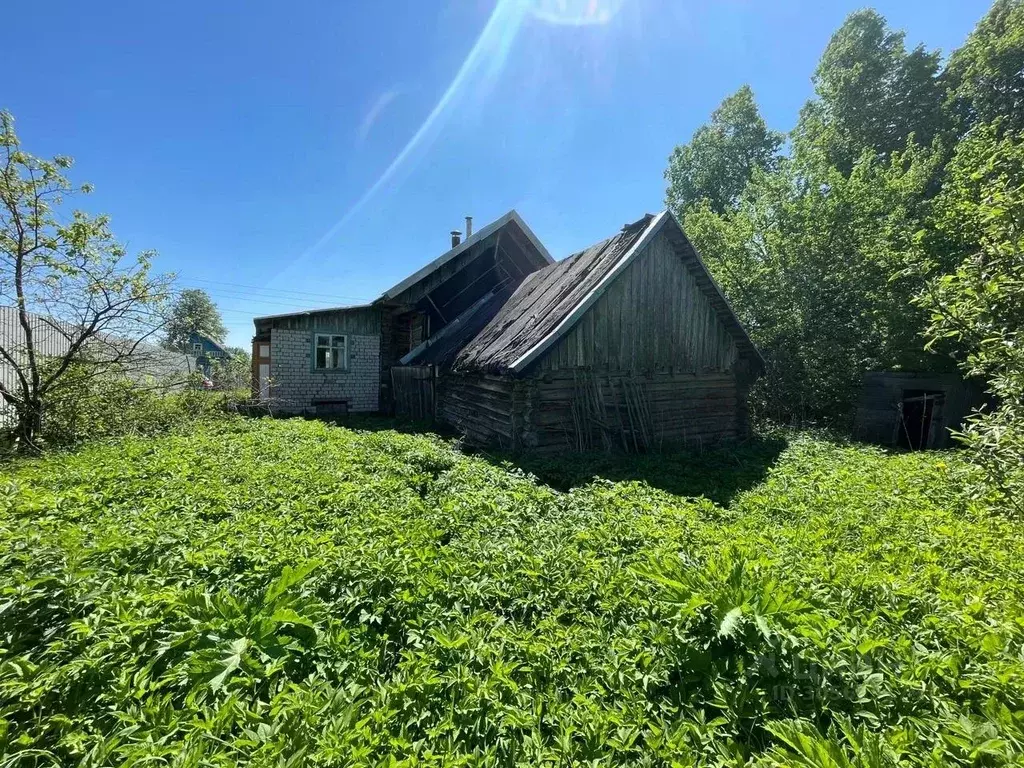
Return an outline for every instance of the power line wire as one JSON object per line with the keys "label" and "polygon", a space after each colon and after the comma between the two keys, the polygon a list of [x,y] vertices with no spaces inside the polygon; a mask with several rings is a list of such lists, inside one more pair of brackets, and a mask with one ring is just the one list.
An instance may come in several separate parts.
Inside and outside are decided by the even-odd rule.
{"label": "power line wire", "polygon": [[[298,302],[293,302],[279,301],[271,299],[241,295],[231,295],[220,297],[225,303],[238,302],[249,303],[255,305],[271,305],[290,308],[297,312],[308,311],[317,307],[311,307],[307,304],[301,304]],[[217,300],[218,296],[211,297]],[[176,296],[182,295],[177,292]],[[220,303],[215,300],[215,304]]]}
{"label": "power line wire", "polygon": [[[218,291],[211,293],[211,299],[219,299],[230,302],[235,301],[246,301],[255,304],[269,304],[293,308],[297,311],[305,311],[311,309],[310,304],[318,304],[322,307],[327,306],[327,301],[313,302],[300,299],[289,300],[289,297],[278,296],[266,297],[239,291]],[[171,296],[181,296],[184,290],[189,290],[188,285],[171,292]],[[329,305],[335,307],[340,305],[336,304]]]}
{"label": "power line wire", "polygon": [[349,295],[320,293],[304,291],[293,289],[271,288],[264,286],[256,286],[225,281],[220,281],[196,278],[182,278],[183,282],[192,283],[201,283],[227,286],[231,288],[241,288],[261,292],[280,294],[292,294],[334,299],[343,299],[367,302],[371,300],[364,297],[357,297]]}

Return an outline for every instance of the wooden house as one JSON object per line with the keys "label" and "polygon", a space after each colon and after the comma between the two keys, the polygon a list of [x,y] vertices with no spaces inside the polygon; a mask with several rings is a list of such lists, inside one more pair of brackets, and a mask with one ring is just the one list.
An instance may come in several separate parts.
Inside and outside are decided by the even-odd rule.
{"label": "wooden house", "polygon": [[707,445],[740,437],[748,432],[747,389],[764,365],[759,353],[675,218],[668,211],[641,218],[610,238],[529,275],[486,321],[456,351],[434,356],[430,363],[443,367],[437,383],[437,415],[475,442],[496,444],[511,450],[557,451],[566,449],[647,450],[669,443]]}
{"label": "wooden house", "polygon": [[445,337],[453,324],[458,328],[467,311],[498,294],[508,296],[528,274],[552,263],[551,257],[517,212],[513,210],[473,234],[469,218],[465,238],[453,231],[451,249],[385,291],[377,300],[363,305],[313,310],[254,318],[253,377],[255,395],[273,402],[278,411],[315,414],[393,411],[415,418],[432,416],[434,398],[433,368],[425,378],[421,370],[400,367],[400,360],[432,338]]}
{"label": "wooden house", "polygon": [[212,375],[214,366],[217,361],[225,361],[231,358],[231,354],[224,345],[206,334],[199,332],[191,332],[187,344],[188,353],[196,362],[196,370],[208,378]]}
{"label": "wooden house", "polygon": [[665,444],[709,445],[743,436],[748,430],[747,391],[764,362],[675,218],[668,212],[643,217],[611,237],[556,264],[514,210],[463,241],[453,240],[452,249],[391,288],[372,304],[256,318],[253,361],[260,394],[307,413],[384,410],[413,418],[437,418],[458,430],[471,442],[518,450],[556,451],[568,449],[649,450]]}

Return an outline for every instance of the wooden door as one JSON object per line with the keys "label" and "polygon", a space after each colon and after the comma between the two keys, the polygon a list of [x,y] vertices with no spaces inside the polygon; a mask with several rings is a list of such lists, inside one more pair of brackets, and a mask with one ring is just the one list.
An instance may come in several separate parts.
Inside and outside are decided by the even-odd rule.
{"label": "wooden door", "polygon": [[395,406],[395,413],[398,417],[414,420],[430,420],[434,418],[435,396],[435,380],[433,366],[395,366],[391,367],[392,390]]}
{"label": "wooden door", "polygon": [[269,341],[254,341],[252,349],[252,361],[253,369],[252,382],[253,396],[261,400],[266,400],[270,398],[270,381],[271,345]]}

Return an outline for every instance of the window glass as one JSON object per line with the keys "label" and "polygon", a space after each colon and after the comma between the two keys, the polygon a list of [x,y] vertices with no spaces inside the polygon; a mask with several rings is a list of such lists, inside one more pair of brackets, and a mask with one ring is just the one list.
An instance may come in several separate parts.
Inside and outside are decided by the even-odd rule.
{"label": "window glass", "polygon": [[342,335],[316,334],[314,364],[315,368],[324,370],[345,368],[346,353],[346,337]]}

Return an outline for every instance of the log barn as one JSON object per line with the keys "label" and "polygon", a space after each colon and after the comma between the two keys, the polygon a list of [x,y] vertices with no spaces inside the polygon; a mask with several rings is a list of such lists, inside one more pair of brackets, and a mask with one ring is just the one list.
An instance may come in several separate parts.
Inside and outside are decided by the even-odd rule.
{"label": "log barn", "polygon": [[437,340],[401,361],[410,366],[436,365],[436,415],[475,443],[496,445],[512,451],[615,450],[646,451],[668,444],[709,445],[740,438],[748,431],[747,392],[763,365],[761,356],[675,218],[668,211],[628,224],[617,234],[565,259],[532,272],[507,295],[493,295],[462,320],[459,332]]}

